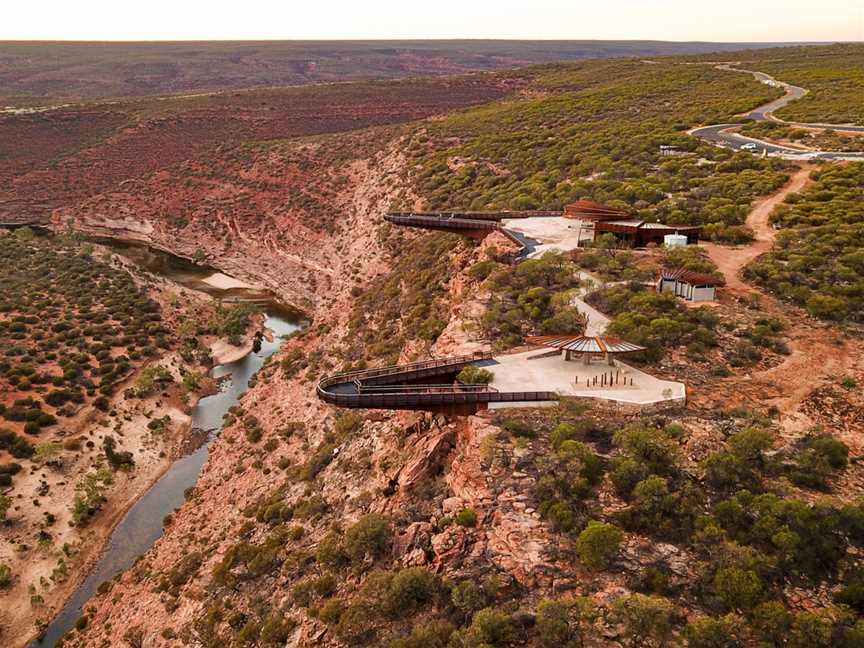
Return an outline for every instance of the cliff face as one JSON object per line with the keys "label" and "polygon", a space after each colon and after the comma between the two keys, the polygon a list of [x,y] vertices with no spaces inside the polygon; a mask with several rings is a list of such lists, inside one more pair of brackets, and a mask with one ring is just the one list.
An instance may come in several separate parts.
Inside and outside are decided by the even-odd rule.
{"label": "cliff face", "polygon": [[91,235],[138,241],[189,258],[205,259],[231,275],[266,286],[292,304],[316,313],[344,296],[354,281],[361,281],[383,270],[377,236],[380,214],[388,207],[402,164],[397,138],[383,147],[370,141],[368,135],[353,138],[354,154],[347,152],[347,145],[329,140],[316,144],[274,144],[251,149],[235,148],[192,160],[142,180],[124,182],[119,188],[93,197],[76,206],[57,209],[52,213],[52,225],[59,230],[68,226]]}
{"label": "cliff face", "polygon": [[[497,429],[483,416],[454,419],[411,413],[369,413],[363,419],[328,408],[315,397],[313,375],[285,370],[280,359],[321,357],[338,367],[334,352],[343,343],[351,313],[352,293],[392,267],[380,216],[395,198],[412,199],[403,185],[404,169],[397,135],[387,145],[374,147],[362,135],[349,142],[322,141],[318,146],[275,145],[223,157],[217,178],[189,165],[95,198],[74,209],[58,210],[52,219],[58,228],[69,222],[89,233],[142,241],[189,257],[204,249],[210,262],[226,272],[270,286],[287,300],[306,307],[315,322],[304,337],[288,342],[242,400],[242,409],[214,444],[195,491],[166,527],[162,540],[108,592],[87,605],[88,631],[72,633],[65,646],[113,645],[120,631],[131,645],[178,645],[177,637],[204,643],[207,612],[221,599],[213,572],[243,541],[251,546],[266,546],[274,533],[271,521],[257,522],[263,503],[291,508],[298,537],[281,543],[279,562],[287,566],[291,554],[310,556],[333,528],[345,529],[370,511],[387,515],[393,527],[392,559],[396,565],[426,567],[449,578],[498,576],[502,588],[531,588],[537,597],[560,585],[546,527],[526,495],[536,477],[520,470],[531,450],[497,444]],[[242,610],[259,600],[292,621],[292,645],[336,645],[340,643],[322,622],[313,619],[291,594],[299,579],[322,570],[309,564],[296,574],[284,566],[234,590],[235,605]],[[465,300],[468,267],[485,257],[485,246],[463,247],[450,259],[455,269],[446,292],[451,321],[439,339],[439,353],[460,353],[478,348],[462,327],[477,312],[478,304]],[[466,508],[477,512],[476,526],[440,524]],[[316,216],[287,204],[299,191],[315,202]],[[252,415],[264,433],[255,443],[244,432]],[[348,576],[340,588],[353,588],[363,576]],[[189,555],[195,555],[193,573],[189,574]]]}

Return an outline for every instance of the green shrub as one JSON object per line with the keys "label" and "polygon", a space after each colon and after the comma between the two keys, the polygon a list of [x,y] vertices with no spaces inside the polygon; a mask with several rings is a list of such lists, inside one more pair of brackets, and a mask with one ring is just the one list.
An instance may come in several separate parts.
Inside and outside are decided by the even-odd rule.
{"label": "green shrub", "polygon": [[541,645],[547,648],[557,648],[561,646],[580,646],[585,645],[585,639],[589,636],[590,628],[596,616],[596,608],[594,602],[588,597],[576,597],[569,599],[544,599],[538,604],[536,618],[536,633]]}
{"label": "green shrub", "polygon": [[464,508],[455,516],[454,520],[459,526],[466,527],[472,527],[476,526],[477,520],[477,514],[472,508]]}
{"label": "green shrub", "polygon": [[734,619],[720,619],[702,616],[696,619],[688,624],[684,629],[684,634],[689,648],[739,648],[744,645],[739,638],[741,622]]}
{"label": "green shrub", "polygon": [[623,533],[616,526],[592,520],[579,535],[576,541],[576,551],[583,563],[590,568],[598,570],[606,568],[617,553],[619,546],[623,539]]}
{"label": "green shrub", "polygon": [[392,533],[389,522],[384,516],[374,513],[365,515],[347,530],[344,537],[344,551],[353,562],[358,563],[368,557],[375,559],[383,555],[389,548]]}
{"label": "green shrub", "polygon": [[396,573],[393,577],[388,588],[383,604],[383,608],[389,615],[399,617],[411,614],[419,608],[429,603],[437,596],[439,588],[437,579],[432,573],[425,569],[417,567],[403,569]]}
{"label": "green shrub", "polygon": [[515,638],[515,630],[513,622],[510,616],[504,612],[494,608],[484,608],[475,614],[468,630],[458,633],[467,640],[469,646],[488,646],[497,647],[506,646]]}
{"label": "green shrub", "polygon": [[625,634],[629,639],[632,646],[654,645],[663,646],[672,632],[672,618],[674,607],[667,599],[661,597],[633,594],[620,597],[613,602],[613,611],[619,622],[623,624]]}
{"label": "green shrub", "polygon": [[413,628],[410,635],[393,640],[389,645],[389,648],[447,648],[449,644],[449,640],[455,629],[451,624],[444,621],[433,621],[424,625]]}
{"label": "green shrub", "polygon": [[461,384],[482,384],[487,385],[492,382],[494,378],[494,374],[489,370],[471,365],[469,365],[462,369],[459,373],[456,378]]}
{"label": "green shrub", "polygon": [[715,575],[713,582],[714,591],[728,610],[733,610],[741,612],[753,609],[760,601],[763,594],[763,585],[758,575],[753,570],[745,570],[735,567],[727,567],[719,570]]}
{"label": "green shrub", "polygon": [[463,580],[452,586],[450,594],[451,602],[455,608],[461,612],[466,618],[470,618],[476,612],[486,606],[487,602],[487,597],[483,589],[472,580]]}

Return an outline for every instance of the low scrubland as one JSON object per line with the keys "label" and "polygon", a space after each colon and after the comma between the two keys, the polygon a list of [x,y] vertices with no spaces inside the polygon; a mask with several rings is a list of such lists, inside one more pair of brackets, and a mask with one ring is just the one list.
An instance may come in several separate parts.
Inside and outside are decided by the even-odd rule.
{"label": "low scrubland", "polygon": [[746,276],[782,298],[805,308],[812,315],[829,320],[855,322],[864,321],[864,210],[864,163],[851,163],[845,166],[828,165],[813,175],[814,184],[804,192],[791,195],[772,215],[772,221],[780,230],[775,248],[746,268]]}

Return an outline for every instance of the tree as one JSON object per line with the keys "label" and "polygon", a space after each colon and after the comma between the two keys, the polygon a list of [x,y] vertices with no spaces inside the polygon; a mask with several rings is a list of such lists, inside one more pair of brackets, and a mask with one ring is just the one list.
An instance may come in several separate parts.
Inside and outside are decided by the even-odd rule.
{"label": "tree", "polygon": [[452,587],[450,596],[452,604],[464,615],[466,619],[485,606],[487,598],[484,591],[472,580],[464,580]]}
{"label": "tree", "polygon": [[789,648],[827,648],[832,645],[833,623],[827,614],[816,612],[807,611],[796,614],[792,623],[788,643]]}
{"label": "tree", "polygon": [[390,524],[384,516],[375,513],[371,513],[364,516],[356,523],[348,529],[345,535],[344,549],[347,555],[356,563],[361,561],[368,556],[376,558],[382,555],[389,545],[391,534]]}
{"label": "tree", "polygon": [[715,592],[729,610],[746,611],[752,609],[762,597],[763,591],[762,583],[758,575],[753,570],[744,570],[737,567],[725,567],[716,572],[713,583]]}
{"label": "tree", "polygon": [[485,608],[474,615],[469,631],[477,639],[480,644],[486,644],[492,646],[504,646],[510,642],[514,634],[513,624],[510,616],[503,612],[494,608]]}
{"label": "tree", "polygon": [[425,625],[414,628],[409,636],[394,640],[390,645],[390,648],[447,648],[449,640],[455,629],[450,623],[439,621],[432,621]]}
{"label": "tree", "polygon": [[736,629],[745,625],[742,619],[735,617],[725,617],[721,619],[710,617],[700,617],[687,625],[684,630],[684,635],[687,640],[687,648],[737,648],[743,644],[736,634]]}
{"label": "tree", "polygon": [[842,320],[846,314],[847,304],[843,299],[828,295],[815,293],[806,300],[806,309],[813,316],[826,319]]}
{"label": "tree", "polygon": [[627,645],[631,648],[640,648],[644,646],[658,647],[664,645],[671,633],[671,621],[674,607],[668,600],[662,597],[635,594],[619,597],[613,604],[613,609],[619,621],[623,624]]}
{"label": "tree", "polygon": [[617,553],[623,537],[622,531],[614,525],[592,520],[576,539],[576,550],[581,560],[591,569],[598,570],[606,568]]}
{"label": "tree", "polygon": [[3,493],[0,493],[0,521],[5,520],[8,511],[11,506],[12,502],[11,498],[10,498]]}
{"label": "tree", "polygon": [[775,601],[769,601],[756,606],[751,615],[751,623],[754,628],[759,639],[773,646],[784,646],[791,624],[791,616],[782,603]]}
{"label": "tree", "polygon": [[494,378],[493,372],[483,368],[470,365],[461,370],[456,379],[463,384],[490,384]]}
{"label": "tree", "polygon": [[594,602],[588,597],[577,597],[570,599],[544,599],[538,605],[536,619],[536,629],[538,637],[542,645],[547,648],[559,648],[573,646],[583,647],[587,630],[596,618],[596,608]]}

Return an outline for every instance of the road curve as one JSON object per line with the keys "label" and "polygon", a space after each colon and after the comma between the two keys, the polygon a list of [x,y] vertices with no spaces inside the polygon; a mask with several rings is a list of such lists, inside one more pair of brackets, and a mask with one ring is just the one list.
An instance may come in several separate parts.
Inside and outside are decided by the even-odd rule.
{"label": "road curve", "polygon": [[[757,146],[749,150],[755,154],[800,161],[815,160],[835,160],[864,161],[864,152],[822,152],[776,144],[730,131],[744,125],[743,123],[728,123],[701,127],[690,130],[688,134],[698,137],[715,145],[740,151],[743,144],[752,143]],[[808,128],[826,128],[854,132],[864,132],[864,126],[814,123],[788,122],[773,116],[775,111],[804,96],[809,90],[774,79],[769,75],[761,72],[734,67],[730,64],[719,64],[716,68],[728,71],[748,73],[761,82],[783,88],[785,92],[784,96],[762,105],[741,116],[746,119],[757,121],[770,121],[787,125]]]}

